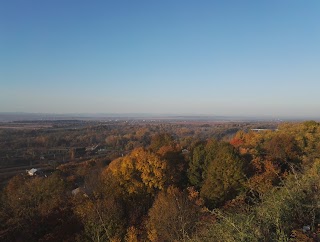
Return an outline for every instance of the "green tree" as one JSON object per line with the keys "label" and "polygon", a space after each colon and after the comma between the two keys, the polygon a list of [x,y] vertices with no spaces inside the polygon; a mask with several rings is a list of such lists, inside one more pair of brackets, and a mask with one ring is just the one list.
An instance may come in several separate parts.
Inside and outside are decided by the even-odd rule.
{"label": "green tree", "polygon": [[217,154],[217,152],[219,148],[219,144],[220,143],[215,140],[210,140],[205,144],[200,144],[194,148],[192,158],[189,163],[188,176],[190,184],[194,186],[198,189],[202,187],[203,183],[206,178],[207,174],[208,166],[215,158]]}
{"label": "green tree", "polygon": [[200,188],[202,185],[203,180],[205,171],[207,166],[206,157],[206,153],[205,148],[203,144],[199,144],[193,151],[193,154],[192,158],[189,163],[188,176],[190,184],[196,187],[196,188]]}
{"label": "green tree", "polygon": [[233,198],[237,195],[242,186],[245,177],[244,168],[244,162],[235,151],[231,145],[226,143],[221,143],[217,154],[213,161],[209,165],[206,180],[205,180],[200,192],[201,196],[206,200],[208,204],[211,208],[215,206],[223,204],[224,202]]}

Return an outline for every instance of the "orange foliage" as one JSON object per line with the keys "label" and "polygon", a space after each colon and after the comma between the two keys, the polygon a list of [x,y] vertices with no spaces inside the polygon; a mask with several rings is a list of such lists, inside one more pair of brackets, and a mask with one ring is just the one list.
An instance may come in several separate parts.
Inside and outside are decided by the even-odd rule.
{"label": "orange foliage", "polygon": [[237,148],[243,144],[244,144],[244,141],[241,139],[234,137],[234,138],[230,140],[230,144]]}
{"label": "orange foliage", "polygon": [[258,159],[254,159],[253,162],[252,162],[257,171],[256,175],[255,175],[249,179],[248,184],[249,188],[254,190],[260,193],[264,193],[271,189],[275,184],[279,182],[280,176],[280,168],[276,165],[274,164],[270,161],[262,161]]}

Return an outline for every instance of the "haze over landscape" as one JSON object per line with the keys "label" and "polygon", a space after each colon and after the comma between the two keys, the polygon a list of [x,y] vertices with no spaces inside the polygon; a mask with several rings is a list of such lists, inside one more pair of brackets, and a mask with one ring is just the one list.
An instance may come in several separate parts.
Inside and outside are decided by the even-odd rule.
{"label": "haze over landscape", "polygon": [[0,0],[0,241],[25,242],[181,242],[320,242],[320,0],[228,0],[222,1],[196,0],[98,0],[94,1],[74,0]]}
{"label": "haze over landscape", "polygon": [[320,88],[320,14],[320,1],[200,1],[86,1],[21,1],[13,0],[0,2],[0,112],[59,113],[136,113],[169,114],[286,117],[319,117],[320,99],[318,92]]}

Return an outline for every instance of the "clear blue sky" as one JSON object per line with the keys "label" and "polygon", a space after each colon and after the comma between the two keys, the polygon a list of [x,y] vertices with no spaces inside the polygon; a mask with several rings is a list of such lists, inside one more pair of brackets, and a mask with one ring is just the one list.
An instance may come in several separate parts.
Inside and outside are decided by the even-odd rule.
{"label": "clear blue sky", "polygon": [[91,113],[160,113],[261,116],[320,116],[320,0],[264,0],[205,1],[185,0],[115,0],[111,1],[49,0],[32,1],[0,0],[0,112]]}

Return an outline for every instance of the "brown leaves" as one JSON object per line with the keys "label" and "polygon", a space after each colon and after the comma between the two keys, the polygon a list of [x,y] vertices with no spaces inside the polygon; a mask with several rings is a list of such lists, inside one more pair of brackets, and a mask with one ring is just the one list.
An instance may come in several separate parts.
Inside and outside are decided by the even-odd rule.
{"label": "brown leaves", "polygon": [[166,191],[161,191],[158,195],[152,207],[149,211],[149,218],[147,224],[148,234],[148,238],[152,241],[180,241],[187,238],[193,233],[196,228],[196,224],[198,221],[200,213],[200,207],[197,206],[189,199],[188,194],[182,192],[178,189],[173,187],[169,187]]}

